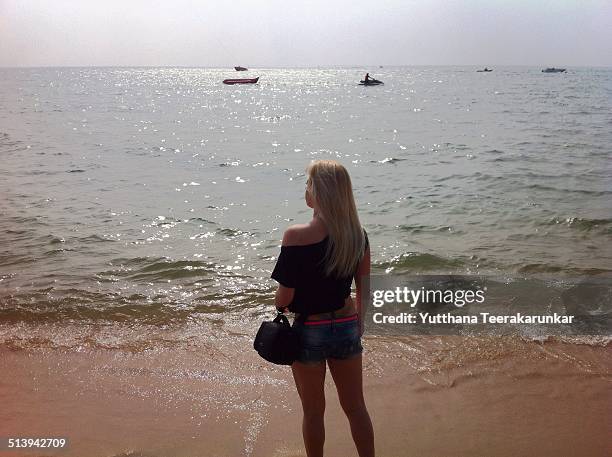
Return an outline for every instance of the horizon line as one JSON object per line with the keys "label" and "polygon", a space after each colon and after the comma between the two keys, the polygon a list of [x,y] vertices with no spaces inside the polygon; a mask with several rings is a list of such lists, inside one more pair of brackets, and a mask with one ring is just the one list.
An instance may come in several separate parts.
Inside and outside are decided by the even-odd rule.
{"label": "horizon line", "polygon": [[[112,65],[0,65],[0,69],[30,69],[53,68],[174,68],[197,69],[230,69],[234,70],[234,66],[213,66],[191,65],[119,65],[110,64]],[[482,67],[484,64],[377,64],[373,65],[361,64],[352,64],[348,65],[335,65],[275,66],[254,66],[248,67],[248,70],[255,69],[263,70],[268,69],[297,69],[346,68],[359,68],[412,67]],[[519,67],[550,68],[546,66],[531,64],[486,64],[485,67]],[[612,64],[596,65],[572,65],[558,66],[554,68],[611,68]]]}

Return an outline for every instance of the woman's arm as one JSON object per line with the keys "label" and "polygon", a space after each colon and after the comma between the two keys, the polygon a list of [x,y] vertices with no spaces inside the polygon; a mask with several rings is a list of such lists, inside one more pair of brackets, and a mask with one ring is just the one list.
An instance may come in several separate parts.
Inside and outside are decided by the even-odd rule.
{"label": "woman's arm", "polygon": [[295,288],[289,288],[279,284],[275,296],[275,305],[277,309],[286,312],[286,308],[292,301],[294,296]]}
{"label": "woman's arm", "polygon": [[369,288],[370,278],[370,250],[368,245],[361,261],[360,262],[355,276],[356,290],[356,304],[360,327],[360,336],[363,335],[364,329],[364,319],[365,309],[364,309],[370,294]]}
{"label": "woman's arm", "polygon": [[[278,310],[287,311],[286,307],[292,302],[296,288],[289,287],[279,284],[275,296],[275,305]],[[298,227],[300,226],[292,226],[287,228],[283,235],[282,244],[284,246],[288,246],[295,244],[299,236]]]}

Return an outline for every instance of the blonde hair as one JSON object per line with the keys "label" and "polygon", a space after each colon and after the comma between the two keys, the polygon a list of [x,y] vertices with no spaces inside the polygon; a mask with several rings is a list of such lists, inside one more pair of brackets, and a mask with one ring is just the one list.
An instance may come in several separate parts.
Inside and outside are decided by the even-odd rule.
{"label": "blonde hair", "polygon": [[319,160],[311,163],[306,170],[309,183],[308,187],[311,195],[317,203],[321,217],[325,223],[329,232],[329,243],[324,261],[326,265],[325,271],[328,276],[346,277],[354,274],[363,255],[365,247],[365,236],[358,217],[352,189],[351,179],[345,167],[339,163],[331,160]]}

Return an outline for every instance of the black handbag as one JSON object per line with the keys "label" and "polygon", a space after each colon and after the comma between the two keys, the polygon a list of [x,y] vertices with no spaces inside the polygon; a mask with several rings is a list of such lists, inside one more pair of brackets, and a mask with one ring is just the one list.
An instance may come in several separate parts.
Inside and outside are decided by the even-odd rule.
{"label": "black handbag", "polygon": [[299,352],[299,338],[296,332],[291,326],[287,318],[280,310],[273,321],[264,321],[261,325],[258,331],[253,344],[254,348],[262,358],[272,363],[282,365],[290,365],[298,358]]}

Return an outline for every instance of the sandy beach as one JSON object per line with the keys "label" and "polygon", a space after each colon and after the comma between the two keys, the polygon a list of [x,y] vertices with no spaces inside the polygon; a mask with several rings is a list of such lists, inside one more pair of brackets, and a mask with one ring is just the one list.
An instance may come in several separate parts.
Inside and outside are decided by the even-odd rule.
{"label": "sandy beach", "polygon": [[[238,456],[261,457],[296,457],[305,455],[300,432],[300,409],[289,369],[265,363],[248,346],[248,337],[217,342],[215,349],[187,345],[138,351],[81,347],[77,349],[39,347],[26,349],[5,345],[0,349],[1,436],[68,436],[69,447],[55,454],[69,457],[155,457]],[[557,341],[529,342],[514,338],[411,337],[402,340],[368,336],[364,341],[364,365],[366,398],[375,426],[377,455],[385,457],[412,456],[601,456],[610,455],[612,448],[608,439],[612,418],[610,391],[612,359],[609,345],[577,345]],[[327,379],[326,456],[356,456],[331,380]],[[51,453],[2,452],[11,456],[39,456]]]}
{"label": "sandy beach", "polygon": [[[358,348],[353,312],[363,329],[363,387],[368,414],[364,411],[356,363],[342,363],[334,370],[362,457],[372,457],[371,416],[376,457],[612,457],[612,52],[612,1],[450,1],[251,2],[42,1],[0,0],[0,457],[307,457],[302,432],[302,408],[290,367],[268,363],[252,348],[259,326],[287,306],[291,319],[331,312],[330,323],[312,321],[300,340],[302,360]],[[326,373],[325,427],[321,427],[321,371],[295,368],[304,402],[309,457],[320,457],[322,428],[325,432],[324,457],[357,457],[357,451],[329,369]],[[67,442],[62,448],[49,448],[53,439]],[[345,305],[354,293],[355,311]]]}
{"label": "sandy beach", "polygon": [[[469,310],[471,315],[570,314],[585,318],[577,324],[491,324],[485,333],[512,337],[418,337],[384,324],[366,329],[364,364],[366,399],[374,424],[377,456],[612,456],[609,439],[612,422],[610,326],[612,282],[609,95],[612,70],[596,66],[577,66],[560,75],[544,74],[541,66],[500,65],[486,75],[471,65],[386,66],[371,74],[385,85],[366,88],[357,83],[370,68],[348,66],[249,68],[259,83],[240,87],[221,84],[236,73],[232,67],[129,66],[125,66],[0,68],[0,152],[4,176],[0,184],[0,340],[0,437],[68,437],[67,457],[304,457],[300,407],[289,368],[270,365],[256,355],[251,344],[261,320],[270,318],[277,283],[270,278],[286,227],[311,218],[304,201],[305,167],[315,159],[336,159],[349,168],[359,216],[371,243],[372,274],[404,287],[417,275],[487,277],[487,301]],[[328,378],[326,456],[343,457],[355,455],[347,423]],[[3,456],[47,454],[0,451]]]}

